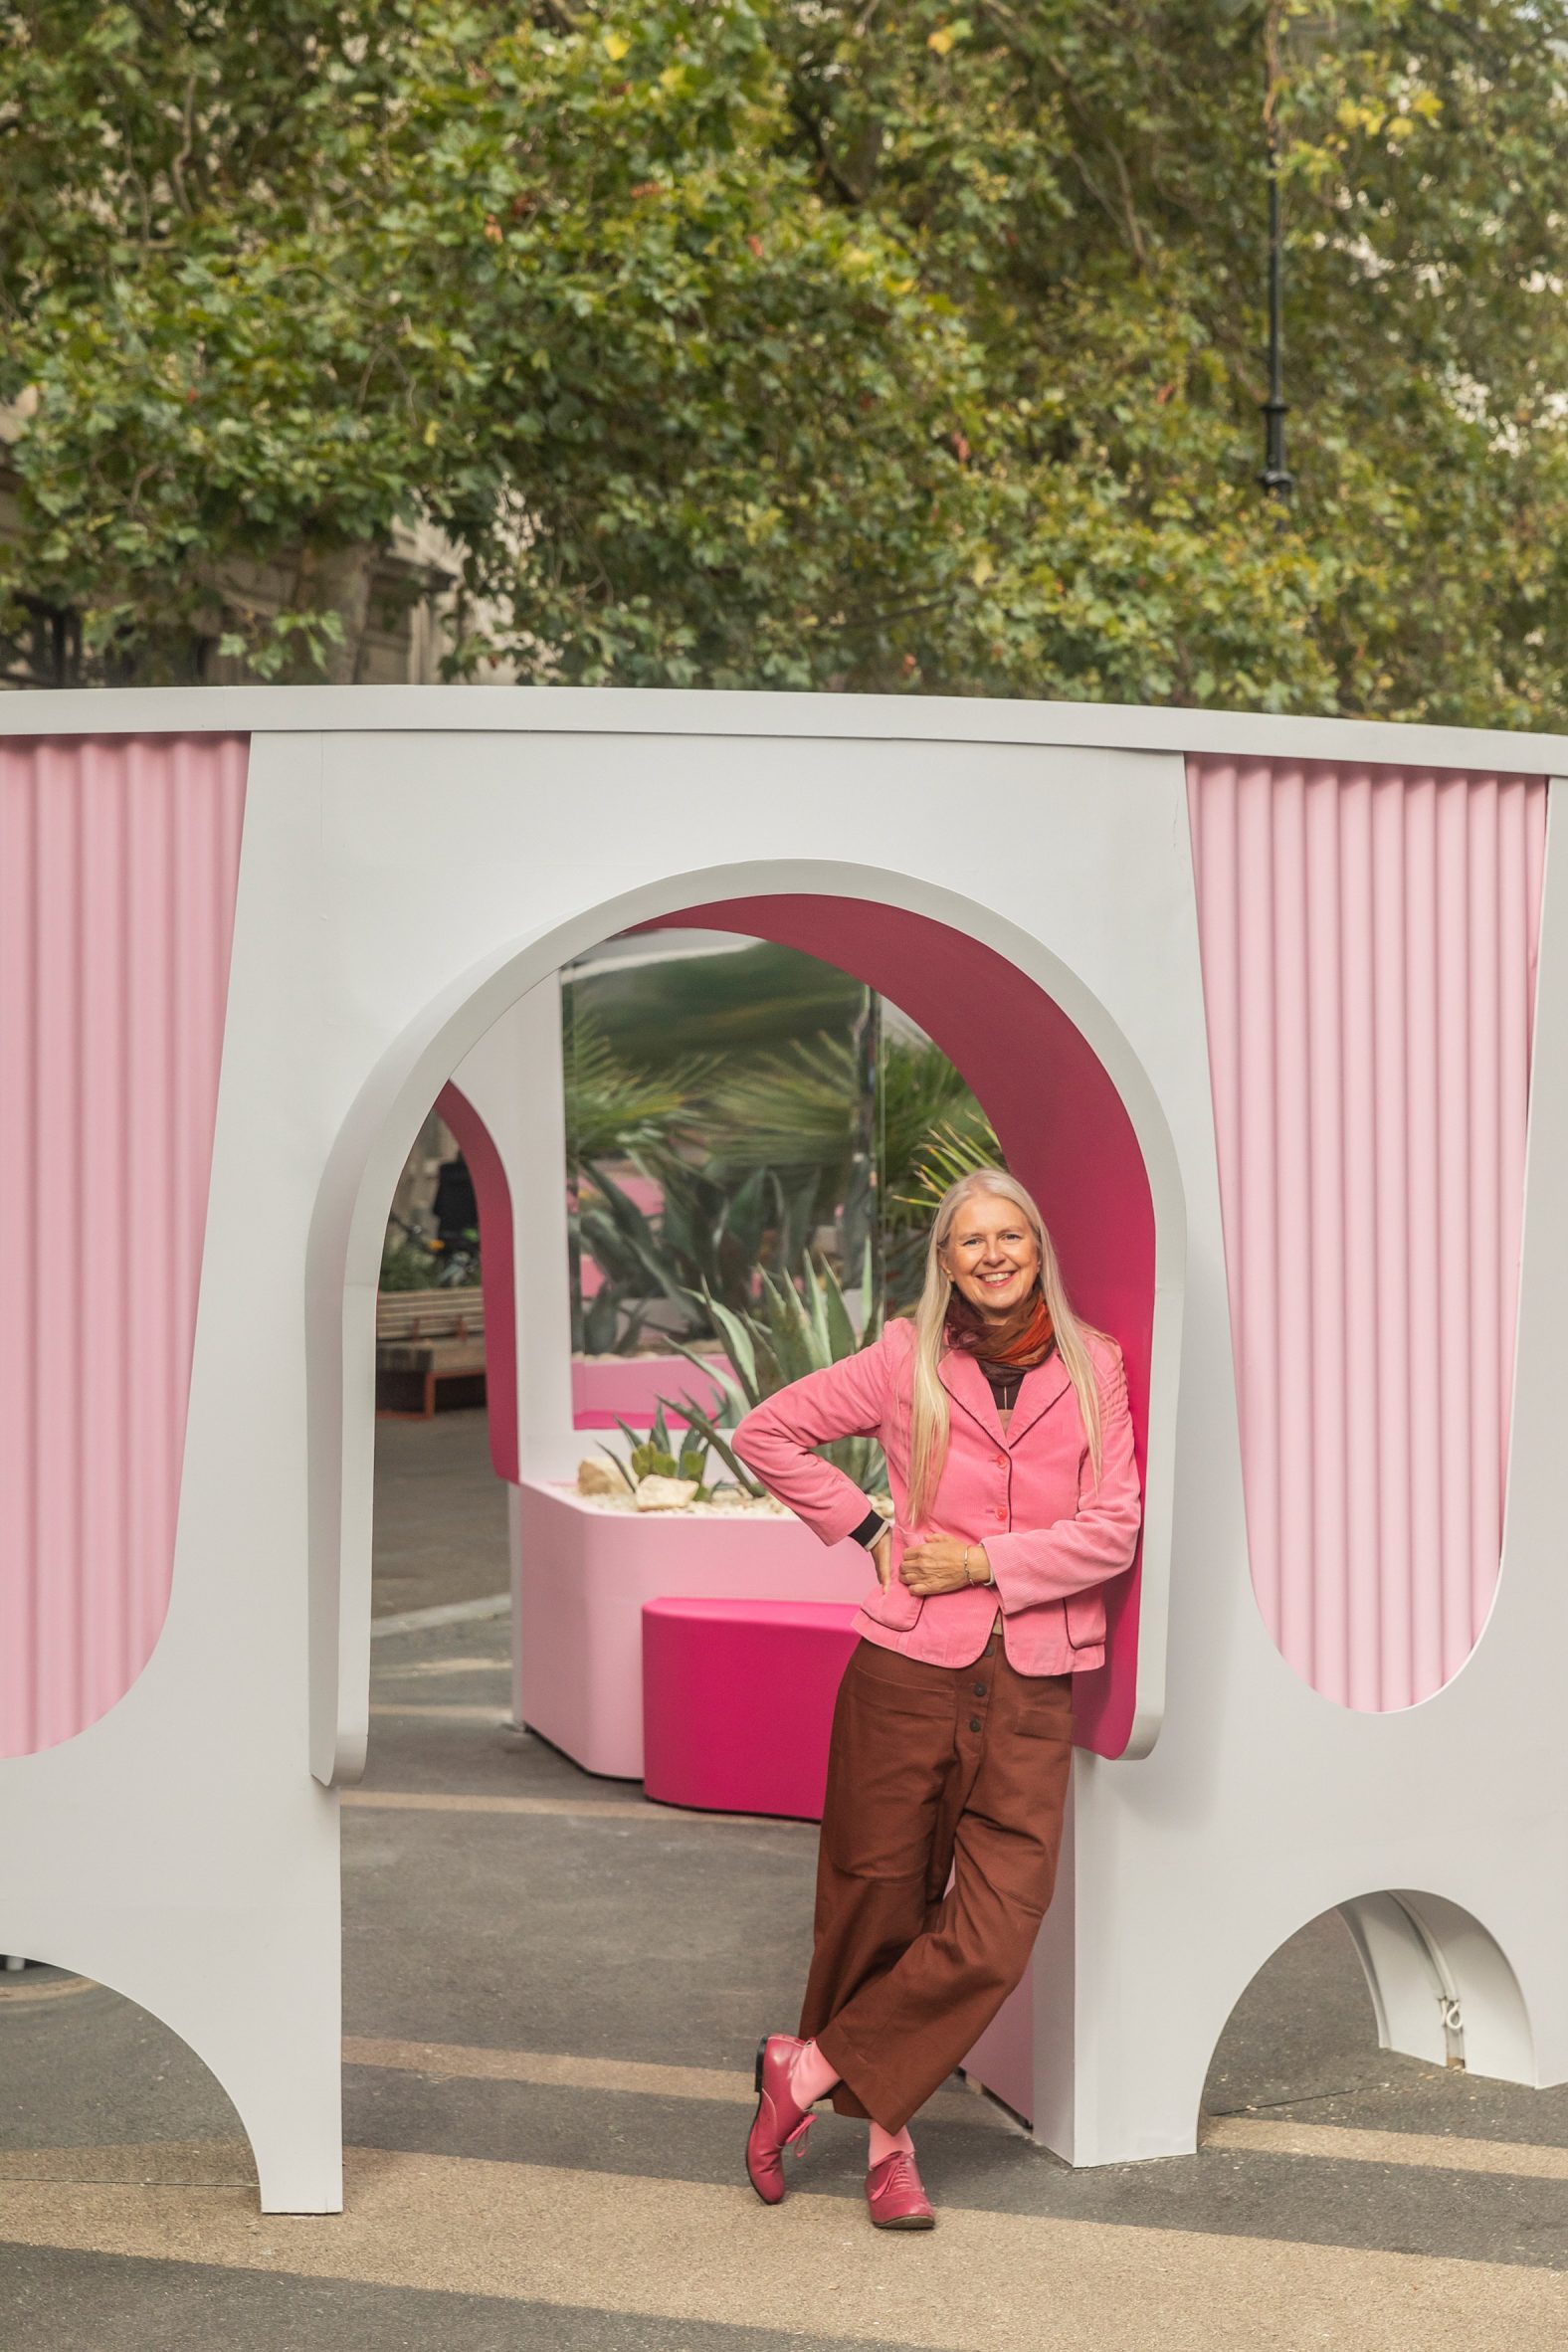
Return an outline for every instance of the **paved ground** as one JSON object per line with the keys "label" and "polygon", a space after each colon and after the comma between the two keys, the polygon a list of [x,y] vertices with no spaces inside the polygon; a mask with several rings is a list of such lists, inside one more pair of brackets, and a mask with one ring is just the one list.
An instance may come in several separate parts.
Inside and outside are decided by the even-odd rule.
{"label": "paved ground", "polygon": [[[1354,1955],[1336,1919],[1320,1920],[1277,1955],[1235,2014],[1209,2080],[1202,2151],[1194,2158],[1076,2174],[1031,2144],[1000,2108],[954,2079],[916,2123],[922,2168],[943,2217],[929,2238],[880,2237],[862,2206],[863,2128],[824,2113],[783,2208],[764,2210],[739,2177],[752,2049],[760,2026],[792,2024],[808,1950],[815,1831],[799,1825],[691,1817],[646,1803],[635,1785],[592,1780],[539,1741],[506,1734],[505,1624],[492,1617],[377,1639],[371,1772],[345,1809],[347,2213],[323,2220],[259,2215],[248,2152],[226,2101],[181,2045],[142,2012],[82,1981],[33,1971],[0,1987],[0,2342],[36,2352],[282,2352],[327,2345],[341,2352],[820,2352],[849,2344],[990,2352],[1262,2352],[1355,2345],[1357,2352],[1543,2352],[1568,2343],[1568,2091],[1533,2094],[1380,2055]],[[387,1602],[395,1613],[500,1587],[504,1558],[477,1414],[382,1428],[378,1470]]]}
{"label": "paved ground", "polygon": [[373,1609],[377,1618],[502,1594],[508,1587],[506,1488],[491,1471],[487,1419],[483,1409],[439,1412],[430,1422],[384,1420],[377,1422]]}

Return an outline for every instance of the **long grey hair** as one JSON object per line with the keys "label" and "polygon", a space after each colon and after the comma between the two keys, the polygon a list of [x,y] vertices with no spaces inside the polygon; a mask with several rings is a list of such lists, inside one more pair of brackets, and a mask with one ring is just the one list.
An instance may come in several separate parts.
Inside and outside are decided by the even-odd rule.
{"label": "long grey hair", "polygon": [[1013,1202],[1027,1221],[1040,1253],[1039,1282],[1051,1315],[1057,1347],[1076,1393],[1088,1445],[1093,1480],[1098,1483],[1101,1461],[1101,1425],[1097,1384],[1084,1333],[1106,1337],[1075,1314],[1065,1292],[1054,1247],[1032,1196],[1016,1178],[1001,1168],[983,1167],[961,1176],[943,1195],[936,1208],[929,1234],[923,1287],[912,1318],[915,1336],[911,1404],[908,1514],[911,1530],[922,1526],[931,1507],[944,1465],[950,1433],[949,1398],[936,1370],[944,1345],[944,1329],[954,1283],[939,1260],[961,1208],[977,1194],[990,1194]]}

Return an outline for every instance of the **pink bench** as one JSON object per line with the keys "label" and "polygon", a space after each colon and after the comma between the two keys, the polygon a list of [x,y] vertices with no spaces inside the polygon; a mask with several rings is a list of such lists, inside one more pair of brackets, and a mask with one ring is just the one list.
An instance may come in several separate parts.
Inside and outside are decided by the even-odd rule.
{"label": "pink bench", "polygon": [[644,1787],[650,1799],[703,1809],[820,1821],[824,1800],[829,1739],[837,1687],[856,1642],[853,1603],[661,1597],[643,1605]]}

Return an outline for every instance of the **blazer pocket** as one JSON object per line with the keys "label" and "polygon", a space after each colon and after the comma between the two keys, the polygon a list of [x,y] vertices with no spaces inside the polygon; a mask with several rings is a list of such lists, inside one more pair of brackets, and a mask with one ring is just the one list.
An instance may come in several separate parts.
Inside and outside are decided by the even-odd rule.
{"label": "blazer pocket", "polygon": [[898,1569],[902,1554],[899,1538],[895,1533],[891,1547],[889,1581],[885,1591],[874,1580],[873,1590],[863,1605],[864,1612],[875,1622],[889,1630],[908,1631],[918,1622],[923,1606],[923,1598],[912,1593],[899,1577]]}
{"label": "blazer pocket", "polygon": [[1064,1603],[1067,1633],[1070,1644],[1077,1649],[1100,1645],[1105,1641],[1106,1625],[1103,1599],[1097,1588],[1068,1595]]}

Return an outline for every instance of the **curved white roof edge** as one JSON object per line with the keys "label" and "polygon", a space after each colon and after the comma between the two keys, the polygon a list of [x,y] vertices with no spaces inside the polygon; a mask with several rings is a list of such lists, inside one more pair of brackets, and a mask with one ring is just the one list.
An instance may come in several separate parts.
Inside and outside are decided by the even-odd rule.
{"label": "curved white roof edge", "polygon": [[655,688],[451,686],[32,689],[0,693],[0,736],[399,731],[683,734],[977,742],[1122,749],[1568,775],[1568,734],[1161,706],[954,697]]}

